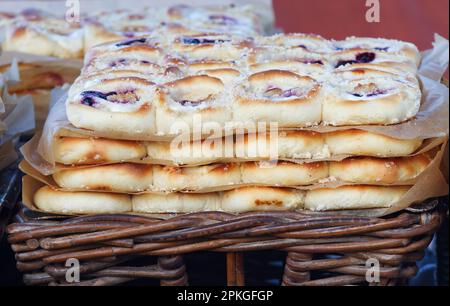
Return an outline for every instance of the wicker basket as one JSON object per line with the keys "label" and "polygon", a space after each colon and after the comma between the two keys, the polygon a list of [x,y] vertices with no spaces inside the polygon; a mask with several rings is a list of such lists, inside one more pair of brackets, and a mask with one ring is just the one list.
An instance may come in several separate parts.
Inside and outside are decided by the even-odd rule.
{"label": "wicker basket", "polygon": [[[327,213],[316,214],[295,212],[259,212],[236,215],[217,212],[183,214],[165,220],[153,217],[126,215],[98,215],[66,218],[61,220],[30,219],[22,209],[16,217],[16,222],[7,226],[8,240],[16,255],[17,267],[24,275],[24,282],[29,285],[115,285],[142,278],[158,279],[161,285],[188,285],[188,279],[183,254],[201,251],[226,252],[227,285],[245,285],[243,257],[246,251],[279,250],[287,252],[282,281],[282,285],[337,285],[366,284],[366,261],[370,258],[378,260],[380,281],[369,284],[378,285],[402,284],[417,272],[416,261],[421,259],[434,234],[441,225],[447,208],[436,199],[423,204],[414,206],[400,213],[380,218],[350,217]],[[80,261],[81,282],[67,284],[65,277],[67,271],[66,260],[74,257]],[[155,264],[142,267],[133,264],[136,258],[151,257],[155,259]]]}

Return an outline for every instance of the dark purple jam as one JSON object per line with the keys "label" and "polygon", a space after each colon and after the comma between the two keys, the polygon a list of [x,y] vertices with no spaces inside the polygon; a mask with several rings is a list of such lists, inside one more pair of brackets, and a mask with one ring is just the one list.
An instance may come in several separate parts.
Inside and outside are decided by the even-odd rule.
{"label": "dark purple jam", "polygon": [[200,101],[194,101],[184,100],[180,100],[182,101],[177,101],[180,105],[185,106],[196,106],[200,104],[202,102]]}
{"label": "dark purple jam", "polygon": [[341,66],[344,66],[348,64],[353,64],[358,63],[357,61],[353,60],[349,60],[343,61],[345,60],[341,60],[336,64],[335,68],[337,68]]}
{"label": "dark purple jam", "polygon": [[108,96],[118,94],[115,92],[104,93],[97,91],[85,91],[80,94],[82,95],[81,104],[89,106],[95,106],[96,103],[95,98],[104,99],[102,100],[107,100]]}
{"label": "dark purple jam", "polygon": [[384,90],[378,89],[373,92],[366,95],[369,97],[380,95],[386,94],[386,91]]}
{"label": "dark purple jam", "polygon": [[146,38],[138,38],[140,39],[136,39],[124,41],[116,44],[117,47],[126,46],[128,46],[138,44],[142,44],[146,42]]}
{"label": "dark purple jam", "polygon": [[356,55],[355,60],[341,60],[336,64],[335,68],[349,64],[364,63],[368,63],[372,62],[375,58],[375,53],[371,52],[363,52],[365,53],[360,53]]}
{"label": "dark purple jam", "polygon": [[301,44],[297,46],[303,49],[308,50],[308,49],[305,45]]}
{"label": "dark purple jam", "polygon": [[282,96],[288,98],[294,96],[298,96],[298,90],[294,89],[290,89],[283,91]]}
{"label": "dark purple jam", "polygon": [[111,67],[115,67],[119,65],[124,65],[128,62],[127,59],[121,58],[123,59],[119,59],[110,63],[109,66]]}
{"label": "dark purple jam", "polygon": [[380,95],[386,94],[387,91],[386,90],[378,89],[372,92],[367,94],[355,93],[351,93],[353,96],[358,97],[372,97]]}
{"label": "dark purple jam", "polygon": [[371,52],[365,52],[356,55],[356,61],[359,63],[368,63],[372,62],[375,58],[375,53]]}

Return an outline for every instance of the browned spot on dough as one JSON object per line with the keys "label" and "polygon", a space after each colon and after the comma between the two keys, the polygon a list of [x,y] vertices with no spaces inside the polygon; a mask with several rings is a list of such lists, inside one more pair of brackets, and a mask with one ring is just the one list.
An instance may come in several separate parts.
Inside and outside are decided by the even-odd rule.
{"label": "browned spot on dough", "polygon": [[284,203],[282,201],[278,200],[261,200],[257,199],[256,201],[255,199],[255,204],[258,206],[264,205],[271,206],[280,206]]}

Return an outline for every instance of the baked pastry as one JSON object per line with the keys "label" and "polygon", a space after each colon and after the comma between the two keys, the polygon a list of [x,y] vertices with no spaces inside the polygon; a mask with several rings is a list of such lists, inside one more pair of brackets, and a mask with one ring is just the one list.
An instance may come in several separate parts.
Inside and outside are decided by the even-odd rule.
{"label": "baked pastry", "polygon": [[324,134],[326,143],[330,151],[334,155],[359,155],[368,156],[391,157],[408,155],[414,153],[421,145],[423,141],[420,139],[398,139],[383,135],[377,134],[355,129],[344,130],[326,133]]}
{"label": "baked pastry", "polygon": [[231,137],[210,139],[200,141],[186,142],[180,141],[177,145],[177,142],[148,142],[147,147],[148,159],[158,163],[165,163],[170,162],[180,165],[189,165],[204,164],[214,162],[244,161],[247,160],[257,160],[316,159],[325,159],[330,157],[330,152],[325,143],[325,138],[323,134],[305,131],[285,131],[273,134],[269,133],[245,134],[236,135],[235,138]]}
{"label": "baked pastry", "polygon": [[319,211],[331,210],[354,209],[385,208],[390,207],[401,199],[404,194],[412,187],[410,186],[391,186],[387,187],[383,186],[375,186],[354,185],[350,186],[344,186],[336,188],[325,188],[310,190],[307,191],[304,203],[304,208],[308,210]]}
{"label": "baked pastry", "polygon": [[329,162],[329,176],[341,181],[360,184],[391,184],[409,181],[414,179],[425,170],[431,161],[431,157],[426,154],[422,154],[410,157],[389,158],[385,159],[366,157],[348,158],[338,162]]}
{"label": "baked pastry", "polygon": [[112,11],[104,11],[93,14],[84,19],[85,36],[84,42],[85,52],[95,45],[113,41],[118,41],[123,39],[132,38],[147,34],[159,27],[161,22],[164,20],[163,9],[152,8],[151,10],[147,9],[141,10],[138,12],[124,9],[120,9]]}
{"label": "baked pastry", "polygon": [[158,135],[176,134],[189,134],[195,129],[212,124],[220,129],[226,122],[231,120],[231,110],[230,99],[224,90],[224,85],[220,79],[204,75],[198,76],[191,76],[174,81],[167,84],[164,89],[159,91],[156,100],[156,127]]}
{"label": "baked pastry", "polygon": [[3,49],[9,51],[14,51],[23,52],[46,56],[52,56],[64,58],[81,58],[83,55],[83,30],[79,23],[69,23],[64,18],[55,16],[33,9],[29,9],[21,12],[6,28],[5,38],[3,42]]}
{"label": "baked pastry", "polygon": [[[320,124],[341,126],[345,125],[394,124],[408,120],[415,116],[420,107],[421,91],[416,75],[415,54],[411,46],[394,41],[392,51],[378,50],[375,41],[354,39],[342,42],[344,46],[355,44],[357,40],[369,51],[355,56],[360,60],[348,60],[344,57],[339,57],[342,52],[356,52],[358,48],[337,47],[341,42],[328,41],[318,37],[301,34],[277,35],[269,37],[249,37],[237,34],[208,32],[191,34],[156,30],[150,34],[94,47],[87,53],[82,74],[70,92],[81,92],[94,83],[116,78],[141,78],[153,83],[158,89],[153,101],[156,106],[156,122],[151,123],[157,135],[174,135],[179,133],[170,130],[179,123],[192,130],[194,117],[202,116],[202,122],[215,124],[215,128],[221,129],[254,128],[258,124],[276,123],[279,128],[301,128]],[[71,122],[77,127],[92,129],[92,124],[86,122]],[[336,62],[348,61],[337,66]],[[111,132],[120,132],[112,128]]]}
{"label": "baked pastry", "polygon": [[336,51],[333,56],[336,68],[337,67],[344,65],[359,63],[379,63],[388,62],[392,64],[400,63],[411,66],[413,68],[417,68],[420,63],[420,52],[414,44],[396,40],[377,38],[349,37],[341,41],[333,41],[332,43]]}
{"label": "baked pastry", "polygon": [[249,35],[262,34],[271,26],[272,20],[271,16],[267,16],[263,14],[264,9],[258,9],[253,5],[249,4],[233,5],[235,4],[197,7],[182,4],[169,7],[167,11],[167,15],[170,21],[181,24],[190,29],[206,32],[233,33],[238,33],[244,35]]}
{"label": "baked pastry", "polygon": [[129,212],[132,208],[131,203],[131,196],[124,194],[118,194],[98,192],[78,192],[62,191],[54,189],[48,186],[44,186],[37,190],[34,196],[34,205],[41,210],[52,213],[71,214],[88,214],[111,213]]}
{"label": "baked pastry", "polygon": [[216,211],[220,210],[220,198],[219,193],[207,193],[199,194],[179,193],[157,194],[148,193],[146,194],[134,195],[132,198],[133,212],[144,213],[185,213],[205,211]]}
{"label": "baked pastry", "polygon": [[292,72],[280,70],[268,70],[250,75],[242,87],[237,89],[236,96],[236,102],[233,113],[233,121],[243,123],[245,127],[248,123],[252,125],[261,122],[277,122],[282,127],[302,127],[316,125],[321,122],[321,113],[322,109],[321,102],[324,98],[323,91],[320,84],[311,77],[298,75]]}
{"label": "baked pastry", "polygon": [[66,110],[68,119],[74,126],[104,132],[110,132],[125,135],[146,136],[155,134],[155,108],[154,101],[156,100],[157,90],[156,86],[147,80],[135,77],[125,77],[106,80],[100,83],[94,83],[89,86],[84,87],[82,91],[70,91],[68,97]]}
{"label": "baked pastry", "polygon": [[124,70],[132,70],[151,75],[159,74],[163,72],[162,68],[160,66],[163,60],[163,55],[158,47],[150,41],[150,38],[138,38],[134,39],[130,39],[109,45],[92,48],[86,55],[84,60],[85,65],[82,71],[83,77],[99,73],[110,73],[111,71]]}
{"label": "baked pastry", "polygon": [[227,164],[216,164],[193,167],[176,167],[155,165],[153,174],[154,180],[154,186],[156,190],[165,191],[192,191],[203,189],[237,185],[241,184],[241,174],[239,164],[233,163],[229,163]]}
{"label": "baked pastry", "polygon": [[225,162],[234,158],[234,143],[233,138],[227,137],[229,138],[217,138],[209,140],[183,142],[182,139],[179,143],[175,141],[171,142],[147,142],[147,155],[148,159],[158,163],[164,164],[171,163],[178,165],[186,165],[207,164],[216,161]]}
{"label": "baked pastry", "polygon": [[264,133],[240,135],[233,137],[207,139],[200,141],[187,141],[182,137],[178,140],[167,142],[154,141],[150,142],[141,142],[100,138],[62,137],[54,137],[51,150],[55,162],[67,165],[91,165],[109,163],[113,163],[143,159],[147,162],[166,165],[198,165],[216,162],[234,162],[250,160],[258,161],[263,160],[287,160],[302,159],[325,160],[332,157],[351,156],[396,157],[413,154],[422,144],[422,139],[398,139],[383,135],[368,132],[361,130],[354,129],[323,133],[304,131],[285,131],[277,133]]}
{"label": "baked pastry", "polygon": [[235,150],[235,157],[239,159],[257,160],[266,159],[321,159],[330,157],[330,152],[325,144],[325,139],[324,134],[307,131],[282,131],[278,133],[263,133],[240,135],[236,135]]}
{"label": "baked pastry", "polygon": [[63,170],[57,172],[53,174],[53,178],[58,185],[63,188],[74,189],[80,189],[102,191],[110,191],[127,193],[147,191],[151,189],[153,182],[153,166],[145,164],[121,163],[109,165],[101,165],[93,167],[80,168]]}
{"label": "baked pastry", "polygon": [[333,45],[331,41],[327,40],[322,37],[318,35],[297,33],[289,33],[285,34],[277,34],[270,36],[262,36],[258,37],[258,45],[265,46],[280,46],[290,48],[294,47],[298,47],[302,49],[307,52],[316,53],[328,53],[333,51]]}
{"label": "baked pastry", "polygon": [[284,60],[265,61],[250,65],[249,69],[251,73],[255,73],[273,70],[277,70],[288,71],[295,73],[301,76],[308,76],[318,81],[325,81],[328,75],[327,70],[327,66],[326,61],[323,57],[319,60],[304,59]]}
{"label": "baked pastry", "polygon": [[164,31],[167,35],[174,34],[178,34],[193,35],[206,32],[213,33],[234,33],[242,35],[252,35],[263,33],[271,27],[272,21],[271,17],[263,16],[250,5],[228,6],[214,6],[196,7],[185,5],[178,5],[167,8],[161,8],[151,7],[136,11],[122,9],[111,12],[100,12],[84,18],[85,38],[84,43],[86,51],[95,45],[118,40],[137,37],[148,34],[154,31]]}
{"label": "baked pastry", "polygon": [[224,192],[222,196],[221,207],[222,210],[228,212],[235,212],[240,213],[249,211],[282,210],[290,210],[301,209],[303,208],[305,192],[300,190],[284,188],[260,187],[243,187],[240,188]]}
{"label": "baked pastry", "polygon": [[67,165],[83,165],[107,163],[113,163],[130,160],[144,158],[146,155],[146,149],[144,144],[135,141],[117,140],[102,138],[89,138],[67,137],[54,137],[52,144],[52,149],[55,162]]}
{"label": "baked pastry", "polygon": [[200,33],[202,34],[190,35],[185,35],[175,38],[171,43],[169,40],[169,44],[173,49],[174,51],[190,61],[236,61],[244,57],[248,51],[248,48],[252,48],[252,39],[245,37],[227,34],[209,33]]}
{"label": "baked pastry", "polygon": [[418,112],[420,106],[421,92],[417,79],[411,76],[402,78],[398,75],[378,70],[358,68],[356,69],[339,71],[334,73],[331,79],[331,90],[327,99],[324,99],[322,106],[322,120],[324,124],[337,125],[392,124],[402,122],[411,118]]}
{"label": "baked pastry", "polygon": [[268,162],[247,162],[241,164],[242,182],[245,184],[254,184],[259,185],[261,184],[273,186],[297,186],[314,184],[328,177],[328,164],[325,162],[302,163],[302,164],[287,162],[278,162],[273,165]]}

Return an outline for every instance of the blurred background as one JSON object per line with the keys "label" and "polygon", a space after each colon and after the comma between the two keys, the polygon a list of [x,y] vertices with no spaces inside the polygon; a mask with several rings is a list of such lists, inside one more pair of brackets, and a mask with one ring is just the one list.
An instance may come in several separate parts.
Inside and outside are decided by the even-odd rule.
{"label": "blurred background", "polygon": [[273,0],[276,18],[276,25],[286,32],[298,32],[319,34],[327,38],[341,39],[350,36],[365,36],[391,38],[409,41],[414,43],[422,50],[430,48],[434,33],[438,33],[448,39],[449,27],[449,0],[377,0],[380,4],[380,23],[370,23],[366,21],[366,12],[369,8],[366,4],[366,0]]}

